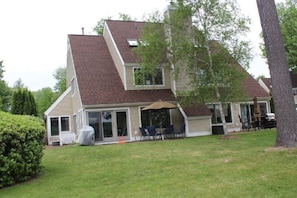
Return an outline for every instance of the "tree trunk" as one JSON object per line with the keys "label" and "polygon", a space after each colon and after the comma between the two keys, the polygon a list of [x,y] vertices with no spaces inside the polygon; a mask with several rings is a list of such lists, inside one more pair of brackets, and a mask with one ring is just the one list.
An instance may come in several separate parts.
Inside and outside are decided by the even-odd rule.
{"label": "tree trunk", "polygon": [[229,135],[228,132],[227,128],[226,123],[225,115],[223,110],[223,106],[222,102],[219,102],[219,110],[222,123],[223,127],[224,134],[225,136]]}
{"label": "tree trunk", "polygon": [[267,55],[272,84],[272,94],[274,99],[277,124],[277,131],[276,146],[292,147],[296,146],[297,122],[297,116],[294,101],[289,71],[289,67],[286,58],[285,51],[280,28],[278,17],[274,0],[257,0],[258,9],[262,26],[263,34]]}

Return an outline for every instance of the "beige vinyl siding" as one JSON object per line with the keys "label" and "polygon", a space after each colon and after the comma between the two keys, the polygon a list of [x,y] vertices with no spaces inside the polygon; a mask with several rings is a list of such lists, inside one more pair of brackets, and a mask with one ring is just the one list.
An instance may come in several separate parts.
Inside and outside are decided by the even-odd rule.
{"label": "beige vinyl siding", "polygon": [[173,80],[175,80],[175,86],[177,94],[178,92],[189,91],[191,90],[191,87],[189,85],[190,81],[185,69],[183,69],[180,65],[179,67],[178,66],[179,70],[177,73],[177,77]]}
{"label": "beige vinyl siding", "polygon": [[188,121],[189,125],[189,133],[194,132],[199,132],[199,131],[203,132],[207,131],[211,131],[210,118],[208,117],[206,118],[200,118],[194,119],[196,118],[190,118],[192,119]]}
{"label": "beige vinyl siding", "polygon": [[68,46],[67,58],[67,62],[66,75],[66,88],[68,88],[71,84],[71,82],[74,76],[74,64],[73,62],[71,50],[69,45],[68,43],[69,48]]}
{"label": "beige vinyl siding", "polygon": [[212,132],[210,120],[211,118],[207,116],[205,117],[193,117],[189,118],[188,122],[188,131],[187,136],[192,137],[196,136],[211,135],[211,130]]}
{"label": "beige vinyl siding", "polygon": [[82,109],[81,98],[80,99],[79,89],[77,84],[77,80],[75,78],[74,81],[74,94],[72,96],[72,109],[74,113],[75,113]]}
{"label": "beige vinyl siding", "polygon": [[59,116],[63,115],[67,115],[72,116],[72,108],[71,93],[69,92],[70,93],[65,96],[67,97],[64,97],[58,105],[50,112],[48,116],[51,117]]}
{"label": "beige vinyl siding", "polygon": [[[136,137],[138,137],[138,139],[141,135],[139,131],[139,128],[141,124],[140,123],[140,111],[138,106],[132,106],[134,107],[130,107],[130,117],[131,121],[130,119],[131,127],[131,138],[134,139]],[[137,132],[136,134],[134,133]]]}
{"label": "beige vinyl siding", "polygon": [[183,123],[184,125],[185,121],[184,118],[181,113],[178,109],[172,109],[170,110],[171,114],[171,119],[173,120],[171,120],[174,127],[174,130],[177,131],[179,130]]}

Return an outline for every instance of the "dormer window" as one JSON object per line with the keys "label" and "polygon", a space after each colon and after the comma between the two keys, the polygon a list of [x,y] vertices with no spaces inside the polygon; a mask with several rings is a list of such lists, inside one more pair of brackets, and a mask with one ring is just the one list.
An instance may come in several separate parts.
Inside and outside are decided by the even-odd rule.
{"label": "dormer window", "polygon": [[130,47],[138,47],[138,43],[139,44],[137,39],[127,39],[127,41]]}
{"label": "dormer window", "polygon": [[141,72],[141,68],[134,68],[133,73],[134,71],[134,84],[138,86],[148,86],[161,85],[165,85],[163,84],[164,80],[163,76],[163,70],[162,68],[158,68],[156,69],[156,73],[155,75],[149,74],[145,74]]}

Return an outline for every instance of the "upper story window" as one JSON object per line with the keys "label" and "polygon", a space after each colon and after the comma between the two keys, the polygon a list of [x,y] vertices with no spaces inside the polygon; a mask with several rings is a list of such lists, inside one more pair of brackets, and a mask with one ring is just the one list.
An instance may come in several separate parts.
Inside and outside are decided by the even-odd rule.
{"label": "upper story window", "polygon": [[157,67],[156,72],[153,76],[153,74],[144,74],[141,70],[141,68],[135,68],[133,69],[134,75],[134,81],[135,85],[142,85],[146,86],[155,85],[164,85],[164,80],[163,76],[164,76],[163,68],[158,68]]}

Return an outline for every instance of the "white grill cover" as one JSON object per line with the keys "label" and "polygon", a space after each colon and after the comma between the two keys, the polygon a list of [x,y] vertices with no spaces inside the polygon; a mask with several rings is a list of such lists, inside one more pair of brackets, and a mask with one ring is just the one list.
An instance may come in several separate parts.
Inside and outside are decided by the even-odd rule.
{"label": "white grill cover", "polygon": [[95,132],[93,127],[90,126],[87,126],[83,127],[80,131],[80,133],[78,139],[78,143],[81,145],[94,145],[95,143]]}

